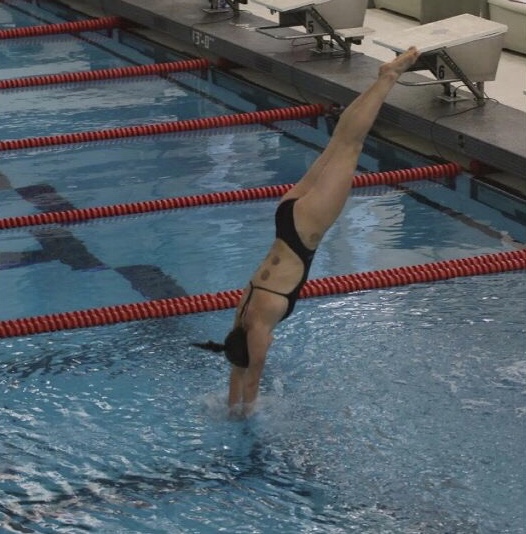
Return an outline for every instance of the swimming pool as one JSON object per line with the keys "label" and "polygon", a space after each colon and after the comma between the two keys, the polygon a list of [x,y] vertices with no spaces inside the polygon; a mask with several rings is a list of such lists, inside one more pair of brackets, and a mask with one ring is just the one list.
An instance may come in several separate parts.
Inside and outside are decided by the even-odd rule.
{"label": "swimming pool", "polygon": [[[6,532],[211,532],[505,533],[524,533],[523,495],[526,483],[523,461],[526,371],[524,353],[526,285],[521,271],[303,300],[278,331],[265,374],[260,411],[250,421],[229,421],[224,406],[227,367],[224,360],[188,349],[190,341],[221,337],[231,323],[231,310],[0,340],[0,383],[3,392],[0,479],[0,523]],[[7,230],[0,233],[1,320],[178,295],[220,291],[242,286],[268,247],[275,201],[264,200],[177,210],[68,225]],[[295,181],[328,140],[321,120],[318,130],[300,122],[236,129],[1,153],[1,217],[45,211],[186,195]],[[323,242],[310,273],[313,278],[510,250],[525,241],[524,204],[464,175],[455,180],[421,181],[394,188],[357,188],[342,216]],[[279,97],[215,71],[205,77],[185,72],[165,79],[157,77],[5,92],[1,97],[11,115],[0,128],[0,139],[15,138],[289,105]],[[10,77],[23,55],[27,73],[94,68],[152,61],[138,49],[99,34],[84,40],[53,37],[25,43],[0,43],[0,54],[12,60],[0,77]],[[362,171],[426,165],[425,158],[371,138],[360,162]],[[22,1],[0,6],[18,25],[35,23],[26,10],[53,22],[55,16]],[[61,51],[60,65],[53,63],[58,47]]]}

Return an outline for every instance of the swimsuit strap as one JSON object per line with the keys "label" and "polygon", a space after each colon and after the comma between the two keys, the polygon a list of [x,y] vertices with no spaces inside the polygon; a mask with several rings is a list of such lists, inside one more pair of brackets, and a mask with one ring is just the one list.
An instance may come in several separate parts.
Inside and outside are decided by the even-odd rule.
{"label": "swimsuit strap", "polygon": [[281,292],[273,290],[272,289],[253,285],[251,281],[250,283],[252,291],[254,289],[255,289],[263,290],[264,291],[288,298],[288,294]]}
{"label": "swimsuit strap", "polygon": [[246,310],[246,308],[252,296],[254,288],[254,287],[251,280],[249,283],[250,287],[249,292],[239,314],[240,319],[242,319],[244,314]]}
{"label": "swimsuit strap", "polygon": [[289,294],[282,293],[271,289],[259,286],[253,284],[253,283],[250,279],[249,283],[250,289],[245,301],[240,311],[239,317],[242,319],[251,298],[252,298],[253,292],[256,289],[264,291],[281,296],[289,300],[289,307],[290,305],[290,301]]}

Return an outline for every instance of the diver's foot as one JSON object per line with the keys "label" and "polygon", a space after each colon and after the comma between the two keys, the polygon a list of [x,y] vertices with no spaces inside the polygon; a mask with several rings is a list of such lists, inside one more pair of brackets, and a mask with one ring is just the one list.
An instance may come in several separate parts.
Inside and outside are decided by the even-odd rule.
{"label": "diver's foot", "polygon": [[379,68],[379,77],[387,76],[397,78],[406,71],[413,65],[414,65],[420,55],[415,46],[411,47],[403,53],[399,55],[392,61],[384,64]]}

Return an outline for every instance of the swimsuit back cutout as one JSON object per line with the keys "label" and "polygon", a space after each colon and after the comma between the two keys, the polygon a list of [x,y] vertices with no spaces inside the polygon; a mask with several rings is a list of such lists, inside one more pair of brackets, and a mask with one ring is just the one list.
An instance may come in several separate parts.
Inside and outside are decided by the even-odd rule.
{"label": "swimsuit back cutout", "polygon": [[[254,285],[252,281],[249,281],[249,292],[243,305],[240,312],[239,317],[242,318],[245,312],[249,302],[255,289],[264,291],[275,294],[284,298],[289,299],[289,294],[284,293],[280,292],[267,288],[259,286]],[[290,314],[287,309],[286,313],[280,320],[280,321]]]}

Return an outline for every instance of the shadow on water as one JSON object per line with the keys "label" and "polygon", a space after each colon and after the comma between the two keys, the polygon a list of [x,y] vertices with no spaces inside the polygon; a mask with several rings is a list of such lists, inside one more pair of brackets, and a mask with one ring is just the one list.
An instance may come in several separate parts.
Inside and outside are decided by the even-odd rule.
{"label": "shadow on water", "polygon": [[[363,481],[351,482],[344,488],[327,478],[309,452],[309,445],[272,435],[271,429],[262,428],[256,417],[256,421],[226,422],[231,440],[223,450],[215,449],[205,463],[186,462],[175,455],[143,464],[140,472],[126,472],[116,469],[110,469],[69,480],[67,486],[56,480],[42,480],[43,476],[24,467],[8,467],[0,471],[0,488],[4,486],[0,509],[0,524],[9,532],[49,532],[68,527],[72,531],[101,532],[101,528],[108,529],[116,516],[134,518],[129,529],[120,524],[119,532],[169,532],[155,525],[165,506],[172,511],[170,532],[195,532],[195,525],[201,521],[205,532],[217,531],[203,526],[216,520],[209,516],[212,509],[217,517],[230,516],[231,532],[241,531],[252,524],[258,533],[315,531],[322,533],[360,532],[370,534],[385,532],[400,534],[486,534],[495,531],[482,529],[472,520],[454,517],[430,503],[413,501],[398,493],[399,488],[386,488],[372,500],[364,500],[359,486]],[[191,529],[179,515],[197,498],[207,507]]]}
{"label": "shadow on water", "polygon": [[135,368],[146,364],[152,368],[171,362],[180,369],[195,369],[223,364],[223,358],[215,354],[189,349],[191,342],[198,338],[192,326],[181,317],[148,320],[92,329],[68,331],[42,335],[4,342],[9,348],[0,352],[11,355],[0,359],[0,384],[15,380],[20,381],[36,376],[55,376],[70,373],[74,376],[84,375],[94,371],[111,370],[110,376],[116,376]]}
{"label": "shadow on water", "polygon": [[[225,497],[233,493],[242,495],[247,489],[251,493],[258,484],[268,476],[268,481],[280,494],[284,490],[291,491],[303,499],[310,497],[312,492],[307,483],[308,474],[296,466],[282,465],[278,479],[275,472],[269,473],[268,467],[271,462],[269,444],[259,442],[248,422],[225,422],[229,425],[234,442],[240,445],[234,450],[228,448],[227,452],[215,451],[205,463],[185,462],[175,456],[157,460],[141,466],[143,472],[125,472],[121,470],[108,468],[106,473],[88,474],[83,477],[77,476],[75,481],[69,478],[67,486],[61,483],[60,477],[55,473],[39,473],[37,468],[29,468],[30,461],[19,466],[5,467],[0,473],[0,488],[4,487],[0,511],[3,527],[13,532],[45,532],[43,525],[68,525],[79,530],[98,532],[101,526],[93,518],[103,516],[109,517],[116,513],[133,514],[137,511],[157,510],[163,502],[173,506],[186,506],[188,499],[196,496],[215,499],[219,492]],[[28,457],[28,451],[12,451],[19,458]],[[29,455],[35,467],[38,461],[38,455]],[[155,525],[150,525],[142,532],[153,531],[157,532]]]}

